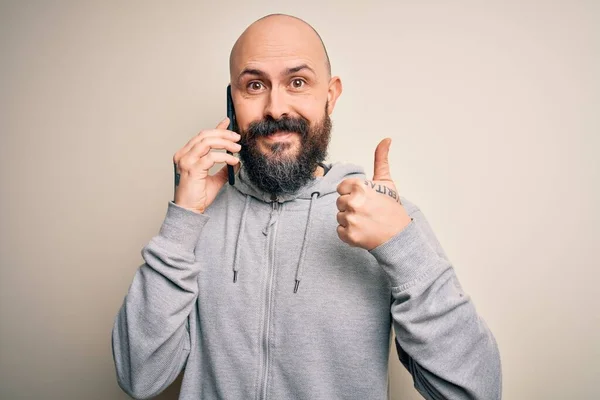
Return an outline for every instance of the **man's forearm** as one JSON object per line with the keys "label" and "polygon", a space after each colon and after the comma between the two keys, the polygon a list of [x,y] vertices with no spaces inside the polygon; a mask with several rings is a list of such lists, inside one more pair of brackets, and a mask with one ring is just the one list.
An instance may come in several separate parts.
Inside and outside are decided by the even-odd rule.
{"label": "man's forearm", "polygon": [[156,395],[166,388],[177,376],[183,367],[190,349],[190,339],[187,324],[189,315],[197,299],[198,292],[197,281],[198,269],[195,262],[194,249],[199,232],[208,217],[185,210],[171,203],[159,234],[144,247],[142,254],[145,262],[136,273],[128,293],[115,321],[112,338],[114,358],[119,385],[129,394],[136,398],[146,398]]}
{"label": "man's forearm", "polygon": [[400,358],[414,378],[416,387],[426,399],[479,399],[492,400],[501,398],[501,367],[498,349],[492,333],[477,313],[474,305],[469,296],[462,290],[451,264],[446,258],[423,215],[418,209],[411,213],[413,221],[395,237],[372,252],[388,275],[392,288],[393,303],[391,309]]}

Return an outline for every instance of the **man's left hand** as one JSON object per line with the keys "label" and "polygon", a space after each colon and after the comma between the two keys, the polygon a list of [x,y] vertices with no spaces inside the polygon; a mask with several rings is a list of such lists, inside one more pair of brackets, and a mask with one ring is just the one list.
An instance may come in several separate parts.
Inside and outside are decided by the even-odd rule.
{"label": "man's left hand", "polygon": [[339,211],[337,215],[338,226],[337,231],[341,240],[353,246],[371,250],[387,241],[406,227],[411,221],[400,201],[400,197],[390,174],[388,155],[392,139],[387,138],[380,142],[375,151],[374,174],[372,181],[357,179],[346,179],[338,185],[337,190],[340,195],[336,203]]}

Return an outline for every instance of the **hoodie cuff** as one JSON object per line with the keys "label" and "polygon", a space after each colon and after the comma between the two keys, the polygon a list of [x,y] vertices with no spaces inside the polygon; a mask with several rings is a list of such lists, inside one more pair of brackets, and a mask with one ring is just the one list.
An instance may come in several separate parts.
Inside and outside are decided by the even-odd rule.
{"label": "hoodie cuff", "polygon": [[386,242],[371,250],[370,252],[376,259],[388,276],[392,287],[403,289],[407,288],[420,279],[428,275],[441,266],[442,261],[435,251],[430,245],[415,220],[411,218],[411,222],[400,232]]}
{"label": "hoodie cuff", "polygon": [[175,243],[182,249],[193,253],[201,234],[202,229],[209,219],[206,215],[197,213],[179,206],[172,201],[169,201],[167,213],[159,232],[159,237],[166,239],[168,241]]}

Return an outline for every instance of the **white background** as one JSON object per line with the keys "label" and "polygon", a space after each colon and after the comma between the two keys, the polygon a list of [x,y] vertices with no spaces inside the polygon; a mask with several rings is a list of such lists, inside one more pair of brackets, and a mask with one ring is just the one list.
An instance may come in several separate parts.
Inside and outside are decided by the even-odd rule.
{"label": "white background", "polygon": [[[238,35],[255,19],[273,12],[289,13],[305,19],[319,31],[330,53],[334,74],[341,76],[345,89],[335,111],[330,160],[355,162],[371,173],[374,148],[383,137],[392,137],[391,170],[401,193],[421,207],[456,268],[460,280],[498,340],[504,371],[504,399],[600,399],[600,310],[599,303],[600,187],[600,2],[594,1],[220,1],[170,2],[126,1],[14,1],[0,3],[0,318],[0,399],[125,399],[116,383],[110,344],[112,322],[141,260],[140,249],[156,234],[172,194],[172,155],[201,129],[214,127],[224,116],[229,51]],[[393,351],[391,373],[392,399],[417,399],[410,377],[399,364]],[[176,387],[160,398],[175,399]]]}

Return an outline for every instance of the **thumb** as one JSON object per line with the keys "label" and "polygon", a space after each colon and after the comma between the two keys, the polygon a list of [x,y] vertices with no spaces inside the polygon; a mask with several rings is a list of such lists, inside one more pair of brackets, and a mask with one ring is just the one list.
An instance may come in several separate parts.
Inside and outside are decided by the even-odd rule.
{"label": "thumb", "polygon": [[392,139],[386,138],[379,143],[375,151],[374,166],[374,171],[373,180],[391,181],[392,180],[390,172],[388,156],[389,151]]}

